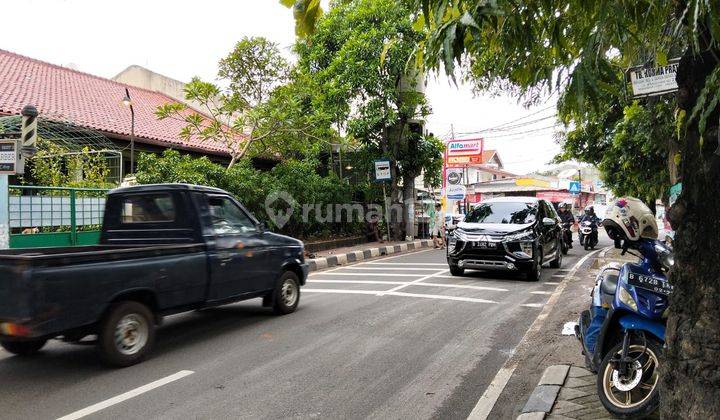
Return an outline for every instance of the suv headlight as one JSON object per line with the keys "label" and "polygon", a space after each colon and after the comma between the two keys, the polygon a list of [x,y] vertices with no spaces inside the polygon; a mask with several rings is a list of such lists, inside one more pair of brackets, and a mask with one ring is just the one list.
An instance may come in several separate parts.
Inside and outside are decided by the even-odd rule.
{"label": "suv headlight", "polygon": [[633,310],[637,312],[638,309],[637,304],[632,296],[628,290],[625,287],[619,286],[619,300],[624,304]]}
{"label": "suv headlight", "polygon": [[504,238],[502,242],[510,242],[524,240],[532,240],[533,232],[531,231],[527,231],[523,232],[509,235]]}

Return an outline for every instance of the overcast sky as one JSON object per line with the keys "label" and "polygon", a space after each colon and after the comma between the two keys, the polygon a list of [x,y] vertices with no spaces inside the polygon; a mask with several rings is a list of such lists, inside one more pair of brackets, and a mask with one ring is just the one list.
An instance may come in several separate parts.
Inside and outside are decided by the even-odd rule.
{"label": "overcast sky", "polygon": [[[242,36],[264,36],[281,45],[288,55],[295,39],[292,12],[281,6],[277,0],[93,0],[3,0],[3,21],[0,25],[0,48],[56,64],[74,67],[82,71],[110,78],[134,63],[181,81],[188,81],[195,75],[207,80],[215,80],[218,60],[227,54]],[[516,99],[508,97],[493,98],[486,96],[474,97],[468,86],[455,87],[444,78],[430,77],[427,93],[434,112],[428,122],[429,129],[440,137],[449,137],[452,125],[458,137],[478,137],[473,132],[493,127],[528,116],[514,125],[529,121],[541,120],[535,123],[501,132],[484,133],[487,148],[497,148],[509,171],[525,173],[542,168],[560,149],[553,139],[554,109],[552,100],[529,109],[520,106]]]}

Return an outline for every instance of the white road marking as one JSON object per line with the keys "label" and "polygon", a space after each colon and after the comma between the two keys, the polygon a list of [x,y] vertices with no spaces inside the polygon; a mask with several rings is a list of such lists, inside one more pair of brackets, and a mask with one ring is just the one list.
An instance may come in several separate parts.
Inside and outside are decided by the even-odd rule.
{"label": "white road marking", "polygon": [[449,264],[445,263],[403,263],[393,262],[387,263],[372,261],[368,262],[362,263],[356,265],[396,265],[401,266],[399,265],[406,266],[446,266]]}
{"label": "white road marking", "polygon": [[355,270],[391,270],[414,271],[437,271],[437,268],[421,268],[399,267],[378,267],[356,266],[348,266],[344,269]]}
{"label": "white road marking", "polygon": [[439,295],[423,294],[410,293],[400,292],[385,292],[384,295],[401,296],[434,299],[448,300],[480,303],[484,303],[497,304],[497,302],[489,300],[473,298],[460,297]]}
{"label": "white road marking", "polygon": [[351,272],[353,273],[335,272],[331,273],[327,272],[317,272],[312,274],[308,277],[312,278],[319,275],[326,275],[330,274],[334,276],[362,276],[367,277],[371,276],[394,277],[417,277],[423,275],[420,273],[415,274],[393,273],[361,273]]}
{"label": "white road marking", "polygon": [[510,290],[506,289],[480,286],[462,285],[435,283],[415,283],[409,282],[387,281],[356,280],[355,280],[308,280],[308,283],[314,283],[341,284],[345,283],[352,284],[377,284],[400,285],[425,286],[426,287],[439,287],[452,288],[467,289],[489,291],[506,292]]}
{"label": "white road marking", "polygon": [[378,262],[393,259],[407,256],[412,255],[414,255],[434,250],[431,248],[427,249],[405,253],[398,255],[391,256],[377,259],[373,260],[373,262],[377,261]]}
{"label": "white road marking", "polygon": [[193,371],[184,370],[137,388],[109,399],[80,410],[59,418],[58,420],[74,420],[82,418],[112,406],[133,398],[150,391],[193,374]]}
{"label": "white road marking", "polygon": [[468,419],[476,420],[474,419],[482,420],[487,419],[495,403],[504,389],[515,370],[516,366],[515,365],[510,367],[504,367],[500,369],[491,383],[481,397],[468,417]]}
{"label": "white road marking", "polygon": [[557,282],[543,282],[543,284],[552,285],[558,285],[561,283]]}
{"label": "white road marking", "polygon": [[449,271],[448,269],[444,269],[439,271],[434,274],[432,274],[422,277],[419,279],[413,281],[405,285],[401,285],[389,290],[388,292],[395,292],[411,285],[422,282],[423,281],[433,277],[436,275],[440,275],[444,273]]}
{"label": "white road marking", "polygon": [[339,284],[343,283],[354,284],[379,284],[398,285],[405,284],[408,282],[388,281],[378,281],[356,280],[308,280],[308,283],[332,283]]}
{"label": "white road marking", "polygon": [[448,284],[438,283],[414,283],[413,286],[423,286],[438,287],[457,288],[464,289],[481,290],[490,291],[505,292],[510,291],[507,289],[481,286],[463,285]]}
{"label": "white road marking", "polygon": [[532,303],[530,304],[522,304],[519,306],[524,307],[535,308],[539,308],[544,306],[544,304],[540,303]]}
{"label": "white road marking", "polygon": [[[512,362],[512,355],[505,364],[498,372],[491,383],[480,398],[478,402],[468,418],[470,420],[484,420],[488,418],[497,400],[507,384],[517,365]],[[523,336],[516,348],[518,348],[526,342],[531,334],[540,329],[542,322],[548,317],[550,312],[567,284],[566,280],[557,288],[533,323]],[[585,261],[591,256],[600,250],[589,253],[574,265],[566,279],[572,278]],[[539,307],[543,304],[524,304],[525,307]]]}
{"label": "white road marking", "polygon": [[540,295],[552,295],[553,292],[547,291],[532,291],[531,294]]}
{"label": "white road marking", "polygon": [[312,289],[304,288],[302,292],[307,292],[339,294],[358,294],[382,296],[416,297],[421,298],[443,300],[462,301],[476,303],[484,303],[497,304],[497,302],[489,300],[473,298],[448,296],[429,294],[423,294],[399,292],[385,291],[356,290],[340,289]]}
{"label": "white road marking", "polygon": [[379,295],[383,291],[361,290],[339,289],[323,289],[303,288],[302,291],[304,293],[308,292],[311,293],[321,293],[344,294],[358,294],[375,295]]}

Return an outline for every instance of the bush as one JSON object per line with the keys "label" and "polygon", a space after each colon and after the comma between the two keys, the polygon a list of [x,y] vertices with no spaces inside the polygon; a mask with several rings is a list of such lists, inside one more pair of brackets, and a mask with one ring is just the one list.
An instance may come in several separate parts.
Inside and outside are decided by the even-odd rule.
{"label": "bush", "polygon": [[[303,204],[320,205],[324,217],[326,205],[350,203],[354,192],[353,187],[344,183],[335,175],[322,176],[317,173],[318,162],[311,160],[288,160],[279,164],[269,171],[263,171],[253,168],[249,160],[242,160],[228,170],[204,157],[196,158],[171,150],[166,150],[161,156],[150,154],[140,154],[138,161],[136,177],[139,184],[170,183],[186,183],[210,186],[224,189],[235,196],[259,219],[276,231],[305,239],[360,234],[364,232],[364,224],[360,222],[342,223],[331,222],[321,223],[315,220],[315,210],[311,211],[307,222],[303,222]],[[281,227],[274,225],[269,218],[265,208],[265,200],[271,192],[288,192],[296,202],[293,208],[293,213],[288,223]],[[282,212],[287,210],[285,203],[275,203]]]}

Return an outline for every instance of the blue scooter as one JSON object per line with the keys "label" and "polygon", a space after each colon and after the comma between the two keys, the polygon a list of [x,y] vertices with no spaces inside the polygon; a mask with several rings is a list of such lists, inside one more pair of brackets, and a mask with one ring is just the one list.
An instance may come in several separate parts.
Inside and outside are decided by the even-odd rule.
{"label": "blue scooter", "polygon": [[612,264],[601,268],[593,291],[591,308],[582,313],[575,331],[582,344],[586,362],[589,369],[597,373],[597,384],[598,394],[604,407],[617,417],[643,417],[655,411],[659,404],[658,388],[660,355],[664,344],[665,328],[669,298],[673,288],[669,283],[666,276],[673,263],[672,249],[662,242],[643,238],[636,242],[624,241],[622,245],[623,255],[628,252],[641,258],[639,263]]}

